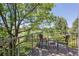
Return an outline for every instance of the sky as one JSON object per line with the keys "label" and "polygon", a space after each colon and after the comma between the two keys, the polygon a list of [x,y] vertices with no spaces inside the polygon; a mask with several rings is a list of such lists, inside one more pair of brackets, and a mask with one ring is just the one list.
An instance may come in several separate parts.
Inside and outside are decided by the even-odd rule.
{"label": "sky", "polygon": [[53,14],[57,16],[61,16],[65,18],[67,20],[68,26],[68,27],[72,27],[72,24],[76,18],[77,18],[79,14],[78,15],[79,11],[78,12],[79,8],[79,4],[75,3],[60,3],[56,4],[56,5],[52,10]]}

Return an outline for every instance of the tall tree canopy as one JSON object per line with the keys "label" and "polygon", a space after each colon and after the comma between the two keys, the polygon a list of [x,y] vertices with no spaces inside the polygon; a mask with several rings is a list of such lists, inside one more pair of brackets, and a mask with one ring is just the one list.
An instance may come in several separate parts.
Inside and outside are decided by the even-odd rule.
{"label": "tall tree canopy", "polygon": [[55,39],[61,41],[65,39],[64,37],[65,35],[68,31],[66,30],[68,30],[67,21],[62,17],[55,17],[56,22],[55,20],[54,25],[54,27],[52,33],[53,31],[52,35],[53,39]]}
{"label": "tall tree canopy", "polygon": [[[39,3],[35,4],[36,3],[28,4],[30,3],[25,4],[24,2],[24,4],[20,4],[19,2],[19,4],[15,3],[16,4],[8,3],[6,4],[0,4],[0,22],[1,20],[3,25],[2,25],[6,30],[6,31],[10,37],[10,38],[15,37],[15,39],[14,40],[10,40],[10,46],[9,47],[10,49],[15,48],[16,43],[18,35],[20,30],[19,31],[21,24],[22,26],[22,22],[25,20],[27,20],[26,24],[29,23],[30,23],[30,28],[27,28],[26,31],[28,31],[38,24],[41,22],[39,21],[41,21],[49,18],[48,14],[49,15],[51,10],[54,6],[54,4],[43,4]],[[13,53],[16,54],[14,52],[11,51],[11,55]],[[15,49],[14,50],[15,52]]]}
{"label": "tall tree canopy", "polygon": [[59,32],[64,33],[66,32],[68,28],[67,25],[67,21],[62,17],[57,17],[56,20],[55,27]]}
{"label": "tall tree canopy", "polygon": [[72,27],[72,31],[75,33],[79,32],[78,31],[78,17],[73,23]]}

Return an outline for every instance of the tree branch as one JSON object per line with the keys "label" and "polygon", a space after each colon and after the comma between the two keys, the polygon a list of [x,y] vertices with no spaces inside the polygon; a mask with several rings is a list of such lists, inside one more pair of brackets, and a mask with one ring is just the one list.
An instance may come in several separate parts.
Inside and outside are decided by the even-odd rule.
{"label": "tree branch", "polygon": [[10,32],[12,32],[13,23],[12,20],[12,13],[11,4],[10,7],[8,3],[7,2],[7,6],[10,12]]}
{"label": "tree branch", "polygon": [[0,9],[0,14],[3,22],[7,30],[7,31],[9,34],[15,36],[10,32],[7,22],[6,17],[3,16],[5,15],[3,15],[1,10]]}
{"label": "tree branch", "polygon": [[18,23],[17,27],[18,29],[20,25],[24,18],[32,12],[39,4],[35,5],[29,12],[28,10],[28,13],[23,16],[23,19],[19,20]]}

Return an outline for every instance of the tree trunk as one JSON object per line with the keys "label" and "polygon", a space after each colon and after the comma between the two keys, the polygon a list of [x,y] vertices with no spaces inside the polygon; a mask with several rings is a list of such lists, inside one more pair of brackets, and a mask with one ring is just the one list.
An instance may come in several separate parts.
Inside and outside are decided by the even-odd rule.
{"label": "tree trunk", "polygon": [[15,55],[16,49],[16,38],[15,38],[11,36],[9,37],[10,39],[8,40],[10,40],[9,44],[10,54],[11,56],[15,56],[16,54]]}

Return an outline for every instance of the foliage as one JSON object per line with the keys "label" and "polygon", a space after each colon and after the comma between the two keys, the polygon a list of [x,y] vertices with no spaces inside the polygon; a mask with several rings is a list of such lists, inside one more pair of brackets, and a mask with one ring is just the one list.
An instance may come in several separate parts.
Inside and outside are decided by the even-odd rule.
{"label": "foliage", "polygon": [[[53,40],[64,43],[65,41],[65,37],[67,32],[71,33],[70,34],[70,36],[68,42],[69,43],[68,46],[71,47],[75,48],[77,47],[75,42],[78,35],[77,33],[78,29],[77,31],[78,23],[78,17],[73,23],[73,24],[72,28],[68,28],[67,22],[65,18],[63,17],[55,16],[55,15],[51,13],[51,9],[56,5],[47,3],[46,4],[40,3],[35,3],[29,4],[31,3],[17,3],[19,4],[15,3],[14,4],[10,3],[5,3],[1,4],[0,2],[0,37],[5,37],[9,36],[11,39],[9,39],[8,43],[7,41],[8,47],[6,47],[10,50],[13,50],[9,52],[12,53],[9,55],[16,55],[14,54],[18,52],[13,52],[16,51],[17,48],[20,48],[20,55],[24,55],[29,52],[32,48],[32,43],[35,47],[39,41],[38,38],[39,33],[43,34],[46,37]],[[26,36],[23,38],[19,38],[19,41],[18,38],[17,40],[18,36]],[[12,37],[13,38],[15,39],[13,41]],[[31,35],[34,34],[34,36]]]}

